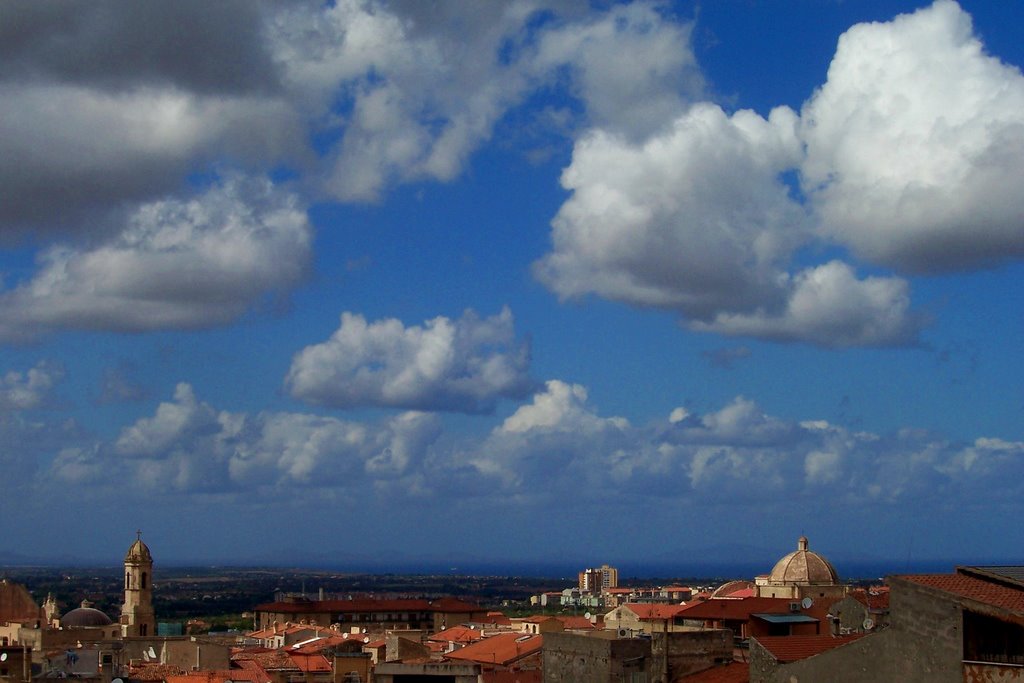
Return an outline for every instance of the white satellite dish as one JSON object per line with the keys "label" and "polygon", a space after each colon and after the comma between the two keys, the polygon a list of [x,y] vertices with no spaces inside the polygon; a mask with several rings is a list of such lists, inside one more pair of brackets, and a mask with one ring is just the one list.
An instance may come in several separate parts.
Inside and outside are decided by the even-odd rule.
{"label": "white satellite dish", "polygon": [[813,604],[813,600],[809,597],[805,597],[801,602],[802,609],[807,609],[811,608]]}
{"label": "white satellite dish", "polygon": [[4,652],[5,653],[0,653],[0,662],[2,662],[6,661],[8,657],[8,653]]}
{"label": "white satellite dish", "polygon": [[864,630],[871,630],[875,625],[873,620],[869,617],[864,620],[863,625]]}
{"label": "white satellite dish", "polygon": [[155,659],[156,659],[157,656],[155,652],[153,647],[151,646],[148,650],[148,654],[150,658]]}
{"label": "white satellite dish", "polygon": [[591,614],[589,611],[585,613],[584,617],[588,620],[590,620],[592,615]]}

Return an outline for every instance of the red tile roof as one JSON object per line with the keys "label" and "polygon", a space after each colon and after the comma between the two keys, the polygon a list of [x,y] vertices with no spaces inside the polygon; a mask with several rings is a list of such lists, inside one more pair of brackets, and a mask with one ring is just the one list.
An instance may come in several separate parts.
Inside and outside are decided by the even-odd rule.
{"label": "red tile roof", "polygon": [[146,681],[162,681],[169,676],[180,675],[186,672],[177,666],[153,663],[141,663],[129,666],[129,675],[133,680]]}
{"label": "red tile roof", "polygon": [[675,678],[672,683],[749,683],[749,663],[731,662],[727,664],[713,667],[704,671]]}
{"label": "red tile roof", "polygon": [[641,620],[667,620],[673,618],[682,611],[685,606],[681,605],[652,604],[648,603],[626,603],[623,607],[628,609],[634,613]]}
{"label": "red tile roof", "polygon": [[238,666],[240,671],[244,671],[246,675],[245,680],[253,681],[256,683],[269,683],[271,677],[267,672],[258,662],[251,660],[241,660],[232,662]]}
{"label": "red tile roof", "polygon": [[907,581],[939,590],[959,597],[1024,615],[1024,590],[998,584],[962,574],[944,574],[942,575],[904,575],[892,578]]}
{"label": "red tile roof", "polygon": [[494,664],[506,666],[522,658],[540,651],[543,643],[543,635],[525,636],[520,633],[502,633],[487,638],[481,641],[468,645],[447,655],[447,659],[454,659],[465,660],[485,664]]}
{"label": "red tile roof", "polygon": [[440,642],[468,643],[482,640],[484,637],[480,630],[470,628],[462,626],[457,626],[429,635],[428,640]]}
{"label": "red tile roof", "polygon": [[558,616],[557,619],[562,622],[563,628],[567,630],[595,630],[595,625],[587,617],[581,616]]}
{"label": "red tile roof", "polygon": [[783,663],[801,660],[835,648],[857,640],[867,634],[854,634],[845,636],[818,635],[768,636],[760,636],[753,638],[761,645],[778,661]]}
{"label": "red tile roof", "polygon": [[314,654],[319,653],[326,649],[347,643],[349,638],[344,637],[348,634],[333,633],[328,636],[322,636],[306,643],[299,643],[289,646],[290,651],[305,654]]}
{"label": "red tile roof", "polygon": [[191,672],[180,675],[170,675],[165,677],[166,683],[224,683],[228,681],[247,681],[251,683],[269,683],[270,679],[265,673],[262,677],[257,671],[244,669],[229,669],[227,670],[218,670]]}
{"label": "red tile roof", "polygon": [[714,598],[703,601],[694,601],[682,606],[679,616],[687,619],[748,620],[751,613],[789,613],[791,600],[783,598],[750,597],[748,598]]}
{"label": "red tile roof", "polygon": [[232,661],[239,663],[240,667],[242,662],[248,660],[256,662],[261,667],[267,670],[282,669],[295,669],[296,666],[286,651],[274,650],[272,651],[246,651],[240,652],[232,656]]}
{"label": "red tile roof", "polygon": [[327,659],[322,654],[306,654],[295,652],[288,652],[289,656],[294,664],[300,671],[308,673],[325,672],[329,672],[333,669]]}
{"label": "red tile roof", "polygon": [[890,594],[888,587],[883,588],[859,589],[852,590],[850,595],[859,602],[866,606],[869,610],[876,611],[885,611],[889,610]]}

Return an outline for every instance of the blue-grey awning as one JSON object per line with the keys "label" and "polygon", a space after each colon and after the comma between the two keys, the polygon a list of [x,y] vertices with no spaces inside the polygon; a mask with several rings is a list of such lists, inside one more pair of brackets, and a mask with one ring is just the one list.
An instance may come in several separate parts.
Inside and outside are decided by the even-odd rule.
{"label": "blue-grey awning", "polygon": [[776,614],[778,613],[766,614],[762,613],[760,614],[753,614],[750,616],[772,623],[780,624],[805,623],[815,623],[820,620],[803,614]]}

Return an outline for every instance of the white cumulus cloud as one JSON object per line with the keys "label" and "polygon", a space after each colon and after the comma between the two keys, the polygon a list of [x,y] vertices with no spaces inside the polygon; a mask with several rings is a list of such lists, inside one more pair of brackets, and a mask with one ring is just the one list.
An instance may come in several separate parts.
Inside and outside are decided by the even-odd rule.
{"label": "white cumulus cloud", "polygon": [[0,293],[0,337],[23,338],[62,328],[125,331],[142,331],[182,327],[201,327],[231,322],[271,291],[288,289],[307,274],[311,236],[307,216],[294,197],[275,188],[268,182],[233,176],[191,200],[166,199],[138,206],[114,238],[89,247],[53,246],[38,257],[38,272],[28,281]]}
{"label": "white cumulus cloud", "polygon": [[499,398],[521,398],[534,387],[529,377],[529,349],[527,343],[516,341],[512,313],[506,308],[497,315],[482,319],[471,310],[455,320],[442,316],[426,321],[423,326],[407,326],[395,319],[368,322],[363,316],[345,312],[341,318],[341,325],[328,341],[305,348],[295,356],[285,382],[292,395],[308,402],[332,407],[383,406],[432,411],[490,412]]}
{"label": "white cumulus cloud", "polygon": [[0,411],[17,411],[34,409],[43,405],[51,398],[53,389],[64,378],[64,371],[60,364],[41,362],[26,372],[11,370],[0,377]]}
{"label": "white cumulus cloud", "polygon": [[1024,78],[1019,69],[985,53],[984,47],[973,31],[970,16],[951,0],[939,0],[931,6],[888,22],[856,25],[841,36],[827,81],[803,107],[801,135],[807,146],[807,159],[802,165],[802,181],[827,236],[852,248],[864,258],[910,272],[933,272],[986,265],[1024,255]]}

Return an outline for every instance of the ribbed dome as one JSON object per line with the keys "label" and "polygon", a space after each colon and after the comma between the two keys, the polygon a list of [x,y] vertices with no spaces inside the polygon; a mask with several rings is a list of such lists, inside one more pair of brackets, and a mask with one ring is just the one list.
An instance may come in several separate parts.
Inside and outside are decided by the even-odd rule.
{"label": "ribbed dome", "polygon": [[111,625],[112,621],[105,613],[92,607],[88,601],[83,601],[82,606],[70,611],[61,618],[60,622],[62,627],[69,628],[100,627]]}
{"label": "ribbed dome", "polygon": [[125,557],[125,563],[137,563],[142,562],[149,563],[153,562],[150,551],[146,544],[139,538],[130,547]]}
{"label": "ribbed dome", "polygon": [[839,580],[838,574],[829,561],[822,556],[808,549],[808,539],[802,535],[798,541],[798,549],[779,560],[771,571],[768,580],[770,584],[837,584]]}

